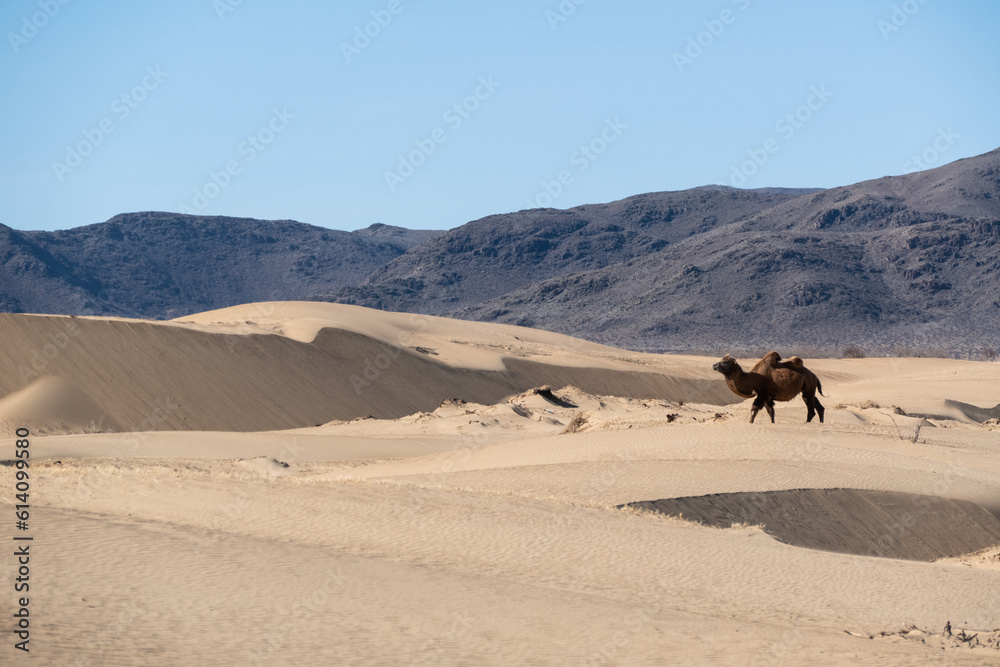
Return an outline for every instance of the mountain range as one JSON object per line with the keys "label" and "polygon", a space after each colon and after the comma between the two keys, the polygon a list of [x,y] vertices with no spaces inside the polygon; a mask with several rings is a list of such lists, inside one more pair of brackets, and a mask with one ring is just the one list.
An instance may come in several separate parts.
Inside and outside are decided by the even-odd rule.
{"label": "mountain range", "polygon": [[0,311],[168,318],[257,300],[320,300],[548,329],[630,349],[679,352],[755,351],[772,347],[812,354],[837,354],[850,345],[870,354],[941,354],[989,358],[1000,345],[1000,149],[929,170],[828,189],[737,189],[720,185],[640,195],[614,202],[566,209],[534,209],[483,218],[447,231],[410,230],[380,224],[348,233],[299,223],[150,212],[119,215],[103,223],[54,232],[20,231],[0,225]]}
{"label": "mountain range", "polygon": [[363,282],[373,271],[439,232],[410,230],[378,224],[349,233],[290,221],[270,221],[225,217],[195,216],[158,212],[120,214],[104,222],[61,231],[18,231],[0,224],[0,312],[108,315],[161,319],[253,301],[306,299],[319,293]]}

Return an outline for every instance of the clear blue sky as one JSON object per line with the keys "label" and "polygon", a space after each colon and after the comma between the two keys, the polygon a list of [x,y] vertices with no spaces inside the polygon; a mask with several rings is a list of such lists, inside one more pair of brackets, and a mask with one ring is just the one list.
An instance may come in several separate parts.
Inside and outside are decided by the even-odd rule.
{"label": "clear blue sky", "polygon": [[561,208],[713,183],[765,186],[836,186],[972,156],[1000,147],[1000,3],[993,0],[681,1],[516,0],[500,3],[415,0],[314,1],[174,0],[167,2],[8,0],[0,8],[2,105],[0,109],[0,223],[19,229],[59,229],[100,222],[120,212],[156,210],[285,219],[350,231],[377,222],[416,228],[451,228],[483,216],[547,204]]}

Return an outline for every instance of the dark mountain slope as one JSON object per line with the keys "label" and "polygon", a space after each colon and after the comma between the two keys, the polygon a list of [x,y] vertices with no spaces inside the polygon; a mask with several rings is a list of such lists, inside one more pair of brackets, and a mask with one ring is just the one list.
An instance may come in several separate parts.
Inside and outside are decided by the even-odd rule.
{"label": "dark mountain slope", "polygon": [[95,285],[80,280],[67,266],[55,258],[26,232],[18,231],[0,224],[0,312],[23,312],[30,307],[49,312],[81,312],[87,309],[89,301],[88,293]]}
{"label": "dark mountain slope", "polygon": [[774,231],[783,229],[855,232],[899,227],[954,218],[973,219],[981,218],[1000,219],[1000,149],[986,154],[954,162],[932,170],[893,177],[887,177],[829,189],[782,203],[748,218],[743,229],[766,229]]}
{"label": "dark mountain slope", "polygon": [[1000,222],[951,220],[861,234],[750,232],[735,231],[692,238],[647,258],[526,286],[494,300],[448,314],[464,318],[517,324],[562,332],[587,332],[588,338],[626,348],[676,351],[801,346],[837,353],[847,344],[860,344],[871,352],[889,353],[904,348],[944,347],[972,357],[985,347],[1000,347]]}
{"label": "dark mountain slope", "polygon": [[55,232],[13,232],[0,237],[0,255],[11,255],[12,266],[5,261],[3,291],[8,311],[122,315],[162,318],[253,301],[300,299],[341,286],[358,284],[375,269],[436,234],[378,225],[351,234],[290,221],[271,221],[147,212],[118,215],[104,223]]}
{"label": "dark mountain slope", "polygon": [[416,246],[443,233],[436,230],[415,230],[378,223],[374,223],[368,227],[354,231],[350,233],[354,238],[367,240],[374,243],[380,243],[397,248],[405,252]]}
{"label": "dark mountain slope", "polygon": [[676,192],[665,192],[641,195],[608,204],[588,205],[566,210],[536,209],[484,218],[448,231],[377,270],[361,287],[344,289],[331,294],[327,299],[389,310],[411,310],[434,313],[485,301],[535,281],[601,267],[654,253],[676,241],[722,226],[812,191],[785,189],[742,190],[716,186]]}
{"label": "dark mountain slope", "polygon": [[[644,254],[604,253],[606,264],[585,272],[524,270],[519,287],[477,304],[452,284],[430,289],[414,274],[440,272],[456,266],[442,260],[415,264],[415,254],[405,255],[374,276],[367,286],[367,298],[466,318],[514,323],[581,335],[624,347],[651,349],[686,349],[733,345],[756,346],[768,341],[832,348],[851,342],[865,342],[884,351],[894,347],[990,346],[1000,330],[1000,276],[997,257],[1000,234],[1000,150],[921,173],[879,179],[785,199],[758,211],[716,216],[712,224],[692,224],[692,218],[654,228],[667,243]],[[403,267],[414,267],[407,293],[393,292],[401,284],[378,279]],[[447,235],[419,249],[423,258],[434,256]],[[508,267],[501,264],[495,293],[517,281],[503,280]],[[700,197],[709,189],[649,196]],[[626,212],[634,211],[634,198],[615,203]],[[495,262],[486,262],[491,270],[481,281],[497,276]],[[714,194],[741,192],[717,187]],[[464,250],[475,256],[481,245]],[[579,209],[563,213],[582,218]],[[541,259],[555,265],[549,253]],[[492,221],[497,228],[506,217]]]}

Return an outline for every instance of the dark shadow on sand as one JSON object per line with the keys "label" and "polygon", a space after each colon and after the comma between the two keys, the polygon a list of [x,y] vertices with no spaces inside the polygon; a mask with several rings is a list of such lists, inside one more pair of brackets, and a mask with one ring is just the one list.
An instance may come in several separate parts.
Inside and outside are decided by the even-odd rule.
{"label": "dark shadow on sand", "polygon": [[852,489],[798,489],[792,490],[745,493],[732,493],[636,502],[628,505],[723,528],[738,524],[763,525],[765,532],[780,541],[792,545],[847,554],[926,561],[966,554],[1000,544],[1000,520],[981,506],[971,502],[924,495]]}

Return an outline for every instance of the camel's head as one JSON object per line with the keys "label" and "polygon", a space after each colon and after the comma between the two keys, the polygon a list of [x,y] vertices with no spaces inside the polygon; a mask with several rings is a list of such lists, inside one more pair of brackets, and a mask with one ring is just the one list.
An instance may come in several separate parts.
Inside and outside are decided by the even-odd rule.
{"label": "camel's head", "polygon": [[738,367],[736,360],[727,354],[720,361],[713,364],[713,370],[721,373],[727,377],[734,369]]}

